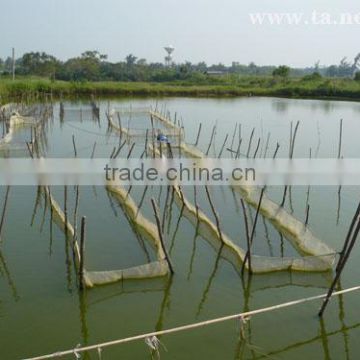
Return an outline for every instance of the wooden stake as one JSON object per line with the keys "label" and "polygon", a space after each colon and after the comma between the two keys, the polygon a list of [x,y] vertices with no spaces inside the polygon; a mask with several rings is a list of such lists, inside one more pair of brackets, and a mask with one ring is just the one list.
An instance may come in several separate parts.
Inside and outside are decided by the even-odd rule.
{"label": "wooden stake", "polygon": [[231,144],[230,148],[233,149],[234,142],[237,130],[238,123],[236,123],[233,135]]}
{"label": "wooden stake", "polygon": [[259,138],[257,144],[256,150],[255,150],[253,158],[255,159],[259,149],[261,138]]}
{"label": "wooden stake", "polygon": [[288,187],[286,184],[284,188],[283,198],[280,206],[283,207],[285,203],[287,192]]}
{"label": "wooden stake", "polygon": [[148,129],[146,129],[145,145],[145,152],[147,158],[148,155],[147,151],[148,147]]}
{"label": "wooden stake", "polygon": [[85,235],[86,227],[86,216],[83,216],[81,222],[81,230],[80,249],[80,257],[79,276],[79,282],[80,290],[83,291],[84,289],[84,271],[85,243],[86,237],[85,239],[86,233]]}
{"label": "wooden stake", "polygon": [[[245,268],[246,261],[248,261],[251,255],[251,248],[253,241],[255,233],[258,217],[260,210],[261,205],[263,197],[265,191],[265,187],[263,187],[261,191],[259,202],[258,204],[256,213],[252,230],[250,238],[250,247],[247,252],[245,256],[242,268],[242,273],[244,270],[244,266]],[[249,270],[250,272],[250,267]]]}
{"label": "wooden stake", "polygon": [[266,158],[267,153],[269,145],[271,133],[269,131],[268,133],[266,143],[264,153],[263,158]]}
{"label": "wooden stake", "polygon": [[154,212],[155,217],[158,230],[159,237],[160,241],[165,257],[166,260],[168,264],[169,268],[171,274],[174,274],[174,270],[169,256],[166,249],[163,237],[163,233],[162,233],[160,220],[158,208],[154,199],[152,197],[151,201]]}
{"label": "wooden stake", "polygon": [[5,196],[4,204],[1,218],[0,227],[0,242],[2,241],[1,236],[4,223],[6,211],[8,200],[10,190],[10,186],[7,186],[7,188]]}
{"label": "wooden stake", "polygon": [[209,192],[208,187],[209,186],[205,185],[205,188],[208,199],[213,213],[216,220],[216,223],[219,236],[223,244],[224,242],[220,226],[220,223],[218,215],[216,211],[213,203]]}
{"label": "wooden stake", "polygon": [[27,148],[29,152],[31,158],[33,159],[34,157],[33,153],[28,142],[26,142]]}
{"label": "wooden stake", "polygon": [[296,137],[298,129],[300,123],[299,120],[296,124],[293,136],[291,141],[290,158],[291,160],[293,157],[293,156],[295,144]]}
{"label": "wooden stake", "polygon": [[133,142],[131,147],[127,156],[127,159],[129,159],[133,150],[135,146],[135,142]]}
{"label": "wooden stake", "polygon": [[354,228],[356,224],[356,222],[359,218],[360,214],[360,202],[359,204],[356,211],[349,228],[343,247],[341,251],[340,252],[340,256],[338,264],[336,268],[336,271],[338,271],[343,260],[343,258],[347,251],[349,243],[351,239],[351,235],[353,234]]}
{"label": "wooden stake", "polygon": [[[247,250],[249,253],[248,264],[249,272],[252,273],[251,256],[251,246],[250,239],[249,226],[246,209],[245,204],[242,198],[240,200],[244,216],[245,229],[247,242]],[[244,257],[243,268],[245,265],[245,259]]]}
{"label": "wooden stake", "polygon": [[206,155],[208,155],[212,144],[213,139],[215,135],[216,127],[216,125],[214,125],[211,136],[209,146],[208,144],[208,148],[206,152]]}
{"label": "wooden stake", "polygon": [[346,252],[342,258],[341,262],[339,263],[339,267],[336,273],[336,275],[330,288],[326,297],[318,314],[321,318],[323,314],[331,297],[338,282],[340,278],[342,272],[344,268],[354,246],[360,230],[360,219],[357,220],[357,225],[354,231],[353,235]]}
{"label": "wooden stake", "polygon": [[228,137],[228,134],[226,134],[226,136],[224,140],[223,144],[219,153],[218,158],[220,158],[223,152],[223,150],[227,141]]}
{"label": "wooden stake", "polygon": [[200,122],[198,131],[196,141],[194,145],[197,146],[199,141],[201,131],[202,127],[202,122],[201,124]]}
{"label": "wooden stake", "polygon": [[117,158],[117,157],[122,149],[125,145],[126,144],[126,140],[124,140],[123,144],[120,144],[118,149],[114,155],[113,154],[113,159]]}
{"label": "wooden stake", "polygon": [[342,158],[341,157],[342,143],[343,124],[343,119],[341,119],[340,122],[340,129],[339,140],[338,155],[338,159]]}
{"label": "wooden stake", "polygon": [[111,154],[110,155],[110,159],[112,159],[116,151],[116,147],[114,147]]}
{"label": "wooden stake", "polygon": [[242,138],[239,139],[238,147],[237,149],[235,158],[238,159],[240,156],[240,150],[242,142]]}
{"label": "wooden stake", "polygon": [[74,156],[77,157],[77,151],[75,141],[75,137],[76,136],[72,135],[72,140],[74,151]]}
{"label": "wooden stake", "polygon": [[73,222],[74,224],[74,237],[76,240],[77,236],[78,218],[77,216],[79,204],[79,187],[77,184],[76,189],[76,197],[75,201],[74,216]]}
{"label": "wooden stake", "polygon": [[67,204],[67,187],[65,184],[64,189],[64,208],[65,224],[65,232],[66,236],[68,232],[68,226],[67,228],[68,223],[68,219]]}
{"label": "wooden stake", "polygon": [[275,159],[277,155],[278,151],[280,147],[280,145],[277,141],[275,152],[274,151],[273,159]]}
{"label": "wooden stake", "polygon": [[95,140],[93,147],[91,157],[91,159],[93,159],[95,154],[96,145],[96,141]]}
{"label": "wooden stake", "polygon": [[310,205],[308,204],[307,204],[306,215],[305,224],[305,228],[308,224],[309,218]]}
{"label": "wooden stake", "polygon": [[249,158],[250,150],[251,150],[251,146],[255,130],[255,128],[253,128],[251,133],[249,141],[248,148],[247,152],[246,157]]}

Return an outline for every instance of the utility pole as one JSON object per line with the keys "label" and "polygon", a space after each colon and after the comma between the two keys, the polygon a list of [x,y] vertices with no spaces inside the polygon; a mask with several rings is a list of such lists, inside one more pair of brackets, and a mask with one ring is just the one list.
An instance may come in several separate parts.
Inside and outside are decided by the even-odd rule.
{"label": "utility pole", "polygon": [[12,48],[12,80],[15,80],[15,48]]}

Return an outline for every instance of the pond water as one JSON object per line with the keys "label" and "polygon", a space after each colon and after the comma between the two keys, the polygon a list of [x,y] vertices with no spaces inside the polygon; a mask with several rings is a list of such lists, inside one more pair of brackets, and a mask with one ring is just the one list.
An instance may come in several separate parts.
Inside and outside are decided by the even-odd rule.
{"label": "pond water", "polygon": [[[168,328],[325,293],[333,277],[331,272],[323,273],[279,272],[254,276],[243,282],[238,270],[199,235],[193,225],[185,218],[179,218],[180,211],[174,203],[166,214],[166,244],[170,251],[175,270],[175,276],[149,280],[125,281],[79,292],[71,252],[63,232],[51,222],[50,212],[34,187],[10,187],[0,246],[0,359],[19,359],[74,348],[77,344],[86,345]],[[168,111],[184,126],[186,141],[191,144],[195,143],[198,127],[203,124],[198,148],[206,152],[213,127],[217,123],[216,137],[209,155],[218,154],[226,134],[237,143],[239,135],[234,129],[241,123],[242,153],[246,152],[251,132],[255,129],[251,153],[255,152],[255,144],[260,139],[259,156],[272,156],[276,143],[280,144],[278,157],[288,157],[290,125],[300,121],[294,156],[324,158],[337,157],[340,119],[343,119],[343,157],[357,157],[360,152],[360,103],[310,100],[295,100],[271,98],[200,99],[185,98],[144,99],[100,100],[100,120],[93,117],[87,100],[66,102],[63,122],[59,115],[59,104],[55,104],[53,117],[44,128],[43,155],[50,157],[73,157],[72,137],[75,136],[78,157],[90,157],[96,141],[95,157],[108,157],[119,144],[119,135],[109,131],[105,113],[108,108],[133,109],[151,106]],[[240,340],[239,321],[231,321],[194,330],[161,337],[161,359],[301,359],[305,358],[354,359],[360,351],[358,339],[360,335],[359,293],[352,293],[332,300],[322,321],[316,316],[321,302],[313,302],[253,317],[245,326],[245,340]],[[127,218],[118,202],[102,187],[81,187],[78,216],[87,215],[86,269],[91,270],[111,270],[140,265],[154,260],[156,256],[151,246],[137,233],[133,223]],[[309,195],[310,213],[309,226],[316,236],[337,251],[341,249],[347,230],[360,198],[360,188],[350,187],[293,187],[284,207],[299,219],[304,219]],[[238,198],[226,187],[211,188],[222,228],[235,243],[245,248],[246,242],[243,217]],[[291,244],[265,218],[259,217],[253,249],[254,254],[277,257],[300,256]],[[151,359],[150,351],[143,341],[103,349],[102,359]],[[26,127],[17,129],[10,147],[0,147],[0,156],[29,156],[24,142],[30,140],[31,130]],[[341,286],[345,288],[358,285],[360,249],[357,245],[342,276]],[[142,213],[154,222],[149,197],[155,197],[163,209],[167,191],[166,187],[153,187],[146,193]],[[122,115],[124,125],[143,132],[149,119],[145,114],[139,113],[130,119]],[[214,221],[204,190],[199,187],[197,193],[200,208]],[[68,212],[73,220],[76,188],[68,187]],[[280,204],[284,188],[273,187],[267,190],[268,196]],[[144,138],[138,137],[132,155],[137,158],[144,150]],[[62,206],[65,190],[61,187],[52,187],[52,194]],[[145,188],[135,187],[130,194],[139,204]],[[183,192],[194,202],[194,188],[188,187]],[[0,208],[1,212],[7,188],[0,188]],[[98,359],[97,351],[83,355],[88,359]],[[126,156],[131,147],[128,142],[119,156]],[[250,219],[254,219],[255,211],[249,207]],[[222,157],[230,157],[230,152],[225,151]],[[268,136],[269,146],[265,152]]]}

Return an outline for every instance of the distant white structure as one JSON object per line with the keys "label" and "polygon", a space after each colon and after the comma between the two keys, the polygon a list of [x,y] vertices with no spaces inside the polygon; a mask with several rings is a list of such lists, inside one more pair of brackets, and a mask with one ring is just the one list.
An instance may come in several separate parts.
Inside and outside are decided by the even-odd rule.
{"label": "distant white structure", "polygon": [[167,66],[171,66],[171,65],[173,61],[172,53],[173,53],[175,49],[172,45],[169,45],[165,47],[164,48],[167,53],[167,56],[165,58],[165,65]]}

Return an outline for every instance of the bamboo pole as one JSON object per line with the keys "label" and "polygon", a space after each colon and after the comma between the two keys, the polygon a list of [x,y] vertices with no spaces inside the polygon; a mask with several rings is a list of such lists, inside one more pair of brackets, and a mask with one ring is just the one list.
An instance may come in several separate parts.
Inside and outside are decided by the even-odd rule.
{"label": "bamboo pole", "polygon": [[72,140],[74,151],[74,156],[77,157],[77,151],[76,146],[74,133],[72,136]]}
{"label": "bamboo pole", "polygon": [[[212,319],[180,326],[163,330],[138,335],[129,337],[86,346],[58,352],[46,355],[24,359],[27,360],[42,360],[62,357],[68,355],[72,355],[77,354],[78,356],[82,353],[94,350],[102,349],[108,347],[145,339],[179,332],[186,331],[224,322],[226,321],[247,319],[253,316],[278,310],[322,299],[326,297],[326,294],[321,294],[310,297],[294,300],[279,304],[253,310]],[[332,297],[338,296],[360,290],[360,286],[353,287],[332,293]]]}
{"label": "bamboo pole", "polygon": [[2,213],[0,225],[0,243],[2,240],[1,236],[4,223],[6,211],[10,189],[10,186],[7,186],[5,197]]}
{"label": "bamboo pole", "polygon": [[256,149],[254,153],[253,158],[255,159],[259,149],[261,138],[258,139],[258,140]]}
{"label": "bamboo pole", "polygon": [[282,201],[280,205],[282,207],[284,207],[285,202],[287,193],[288,187],[289,186],[285,185],[284,190]]}
{"label": "bamboo pole", "polygon": [[158,230],[159,237],[161,244],[165,257],[166,260],[168,264],[169,268],[171,274],[174,274],[174,269],[167,251],[165,245],[161,228],[160,218],[158,208],[154,199],[155,198],[151,198],[151,203],[153,208],[157,226]]}
{"label": "bamboo pole", "polygon": [[310,206],[311,205],[307,204],[306,212],[305,227],[308,225],[309,217]]}
{"label": "bamboo pole", "polygon": [[[244,271],[245,265],[246,263],[249,259],[251,255],[251,248],[253,241],[255,233],[258,217],[260,210],[263,197],[265,191],[265,187],[263,187],[261,191],[261,192],[257,208],[253,226],[250,238],[250,247],[247,251],[245,256],[242,268],[242,272]],[[249,268],[250,274],[251,272]]]}
{"label": "bamboo pole", "polygon": [[65,233],[67,236],[68,230],[68,219],[67,202],[67,187],[65,184],[64,189],[64,209],[65,225]]}
{"label": "bamboo pole", "polygon": [[337,270],[335,277],[331,286],[330,287],[327,295],[318,314],[321,318],[323,314],[334,291],[337,284],[340,279],[341,274],[349,258],[353,248],[356,242],[360,229],[360,218],[357,220],[357,224],[347,250],[346,252],[341,259],[342,259]]}
{"label": "bamboo pole", "polygon": [[96,141],[95,140],[93,147],[91,155],[91,159],[93,159],[95,154],[96,145]]}
{"label": "bamboo pole", "polygon": [[129,159],[133,150],[135,146],[135,142],[133,142],[131,147],[127,156],[127,159]]}
{"label": "bamboo pole", "polygon": [[118,149],[113,156],[113,160],[114,158],[115,160],[120,153],[122,149],[125,145],[126,144],[126,140],[123,140],[125,141],[121,144],[120,144]]}
{"label": "bamboo pole", "polygon": [[83,216],[81,222],[81,230],[80,249],[80,257],[79,276],[79,282],[80,290],[83,291],[84,289],[84,267],[85,247],[86,233],[85,235],[86,227],[86,216]]}
{"label": "bamboo pole", "polygon": [[263,158],[266,158],[267,153],[269,145],[271,134],[269,131],[268,133],[265,147],[264,152]]}
{"label": "bamboo pole", "polygon": [[181,148],[182,142],[181,144],[182,140],[181,137],[182,135],[181,128],[179,128],[178,140],[179,150],[179,158],[183,157],[182,156],[182,146]]}
{"label": "bamboo pole", "polygon": [[207,185],[205,185],[205,188],[206,192],[211,208],[212,211],[216,220],[217,229],[219,234],[220,240],[224,243],[220,226],[220,223],[218,215],[216,211],[210,195],[210,193]]}
{"label": "bamboo pole", "polygon": [[215,135],[216,127],[216,125],[214,125],[211,136],[209,146],[208,144],[208,148],[206,152],[206,155],[208,155],[212,144],[213,139]]}
{"label": "bamboo pole", "polygon": [[110,155],[110,159],[112,159],[116,151],[116,147],[113,147],[113,149]]}
{"label": "bamboo pole", "polygon": [[343,119],[341,119],[340,122],[340,129],[339,138],[338,155],[338,159],[342,158],[341,157],[342,143],[343,126]]}
{"label": "bamboo pole", "polygon": [[202,122],[201,124],[200,122],[199,127],[195,143],[194,145],[197,146],[199,141],[201,131],[202,127]]}
{"label": "bamboo pole", "polygon": [[280,147],[280,144],[277,142],[275,151],[273,155],[273,159],[275,159],[277,155],[278,151]]}
{"label": "bamboo pole", "polygon": [[349,243],[351,240],[351,236],[353,233],[356,222],[359,218],[360,214],[360,202],[359,204],[353,218],[349,228],[348,231],[342,250],[340,252],[340,256],[339,261],[336,268],[336,271],[338,271],[343,260],[343,258],[347,251],[349,244]]}
{"label": "bamboo pole", "polygon": [[79,203],[79,187],[77,184],[76,189],[76,194],[75,203],[73,223],[74,223],[74,237],[76,240],[77,236],[77,233],[78,217],[77,218]]}
{"label": "bamboo pole", "polygon": [[246,155],[247,158],[249,158],[249,156],[251,148],[253,138],[255,130],[255,128],[253,128],[250,136],[248,147]]}
{"label": "bamboo pole", "polygon": [[148,190],[148,185],[146,185],[140,201],[138,207],[135,217],[135,219],[138,215],[143,204],[147,190]]}
{"label": "bamboo pole", "polygon": [[290,157],[291,160],[293,158],[295,143],[296,137],[298,130],[300,122],[298,121],[297,121],[293,135],[291,142]]}
{"label": "bamboo pole", "polygon": [[161,223],[162,233],[164,233],[165,229],[165,223],[167,214],[168,204],[170,192],[171,187],[169,184],[167,187],[167,191],[165,199],[164,207],[163,212],[162,222]]}
{"label": "bamboo pole", "polygon": [[148,148],[148,129],[146,129],[145,144],[145,152],[147,158],[148,156],[147,150]]}
{"label": "bamboo pole", "polygon": [[240,150],[242,142],[242,138],[239,139],[238,147],[236,153],[235,159],[238,159],[240,156]]}
{"label": "bamboo pole", "polygon": [[33,159],[34,157],[33,153],[30,146],[28,142],[26,142],[27,148],[31,158]]}
{"label": "bamboo pole", "polygon": [[226,134],[223,144],[219,153],[218,158],[221,158],[221,156],[223,152],[224,148],[228,138],[228,134]]}
{"label": "bamboo pole", "polygon": [[233,148],[234,142],[237,130],[238,124],[239,123],[236,123],[232,139],[230,149],[231,147],[231,151]]}
{"label": "bamboo pole", "polygon": [[[250,274],[252,272],[251,255],[251,246],[250,239],[249,226],[247,214],[245,204],[243,199],[241,197],[241,200],[240,200],[244,216],[245,229],[247,242],[247,250],[249,253],[248,266]],[[244,263],[242,264],[245,264],[245,260]]]}

